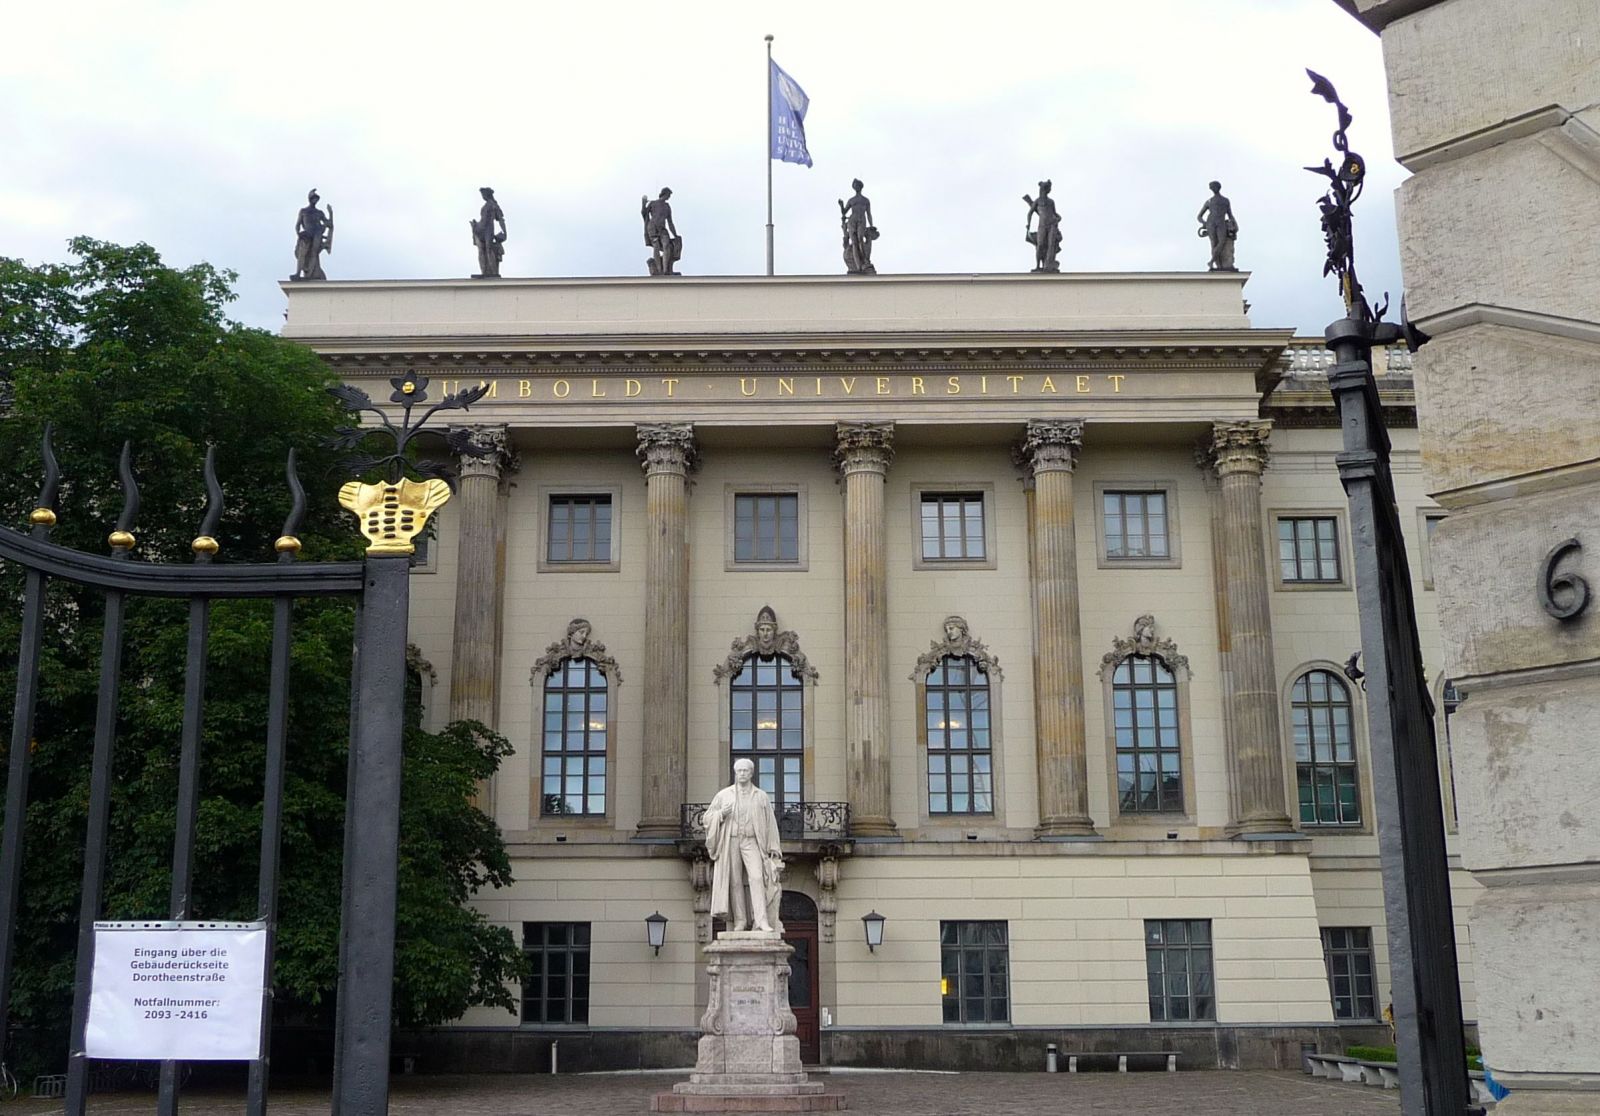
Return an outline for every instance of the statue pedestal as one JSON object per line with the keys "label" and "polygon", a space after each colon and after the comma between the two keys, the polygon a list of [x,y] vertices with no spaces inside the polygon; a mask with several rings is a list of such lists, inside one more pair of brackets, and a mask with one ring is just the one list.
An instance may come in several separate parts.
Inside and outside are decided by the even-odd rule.
{"label": "statue pedestal", "polygon": [[788,993],[790,948],[775,931],[726,932],[706,948],[710,981],[709,1003],[702,1020],[696,1068],[690,1080],[652,1098],[652,1112],[802,1112],[835,1111],[845,1108],[842,1095],[826,1093],[824,1083],[810,1081],[802,1065]]}

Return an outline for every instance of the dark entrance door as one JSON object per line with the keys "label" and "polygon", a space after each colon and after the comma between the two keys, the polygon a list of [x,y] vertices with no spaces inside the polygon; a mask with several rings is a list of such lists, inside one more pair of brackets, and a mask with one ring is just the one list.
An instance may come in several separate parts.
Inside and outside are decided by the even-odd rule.
{"label": "dark entrance door", "polygon": [[810,898],[798,892],[784,891],[781,900],[780,917],[784,927],[783,940],[793,948],[789,986],[790,1005],[796,1017],[801,1058],[807,1065],[820,1063],[818,933],[817,908]]}

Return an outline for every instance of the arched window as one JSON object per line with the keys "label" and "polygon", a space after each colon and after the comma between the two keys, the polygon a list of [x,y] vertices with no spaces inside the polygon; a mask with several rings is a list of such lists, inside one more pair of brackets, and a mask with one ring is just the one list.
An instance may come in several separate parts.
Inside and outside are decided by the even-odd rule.
{"label": "arched window", "polygon": [[607,678],[595,661],[586,657],[564,659],[546,677],[544,687],[543,765],[541,808],[542,815],[603,815],[606,811],[607,750],[609,726],[609,694]]}
{"label": "arched window", "polygon": [[928,813],[932,815],[992,814],[994,810],[993,797],[989,680],[971,655],[945,655],[926,677],[924,688],[924,708],[927,732]]}
{"label": "arched window", "polygon": [[785,806],[803,801],[803,683],[786,655],[753,653],[744,658],[742,667],[730,680],[731,749],[730,764],[744,757],[755,762],[755,782],[769,794],[780,817]]}
{"label": "arched window", "polygon": [[1131,654],[1117,663],[1112,678],[1113,718],[1116,754],[1118,807],[1121,814],[1180,812],[1184,810],[1177,679],[1167,663],[1155,655]]}
{"label": "arched window", "polygon": [[607,790],[609,730],[617,688],[623,680],[616,661],[593,635],[591,623],[580,617],[570,621],[562,638],[551,643],[532,668],[531,683],[542,692],[542,721],[537,721],[541,765],[535,777],[539,817],[602,816],[607,812]]}
{"label": "arched window", "polygon": [[1297,679],[1292,688],[1290,710],[1296,765],[1300,821],[1303,826],[1353,826],[1361,824],[1360,802],[1351,696],[1345,683],[1328,670],[1312,669]]}

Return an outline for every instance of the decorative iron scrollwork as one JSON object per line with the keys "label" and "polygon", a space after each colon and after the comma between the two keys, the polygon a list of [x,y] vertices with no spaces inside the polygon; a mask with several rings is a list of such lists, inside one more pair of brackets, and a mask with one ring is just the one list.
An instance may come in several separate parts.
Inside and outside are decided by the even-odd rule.
{"label": "decorative iron scrollwork", "polygon": [[1323,274],[1337,276],[1348,316],[1358,321],[1375,323],[1381,320],[1388,308],[1388,298],[1376,309],[1370,304],[1357,277],[1354,253],[1353,226],[1353,204],[1362,193],[1366,172],[1366,160],[1349,149],[1347,130],[1354,118],[1328,79],[1308,69],[1307,74],[1312,80],[1312,93],[1335,105],[1338,113],[1338,126],[1331,139],[1340,159],[1337,167],[1330,158],[1321,165],[1304,168],[1329,180],[1329,189],[1318,202],[1327,253]]}
{"label": "decorative iron scrollwork", "polygon": [[1539,600],[1544,610],[1555,619],[1562,621],[1574,620],[1585,611],[1590,601],[1591,593],[1586,579],[1575,573],[1557,575],[1556,568],[1567,554],[1581,552],[1582,546],[1575,537],[1564,540],[1551,549],[1541,565],[1538,583]]}

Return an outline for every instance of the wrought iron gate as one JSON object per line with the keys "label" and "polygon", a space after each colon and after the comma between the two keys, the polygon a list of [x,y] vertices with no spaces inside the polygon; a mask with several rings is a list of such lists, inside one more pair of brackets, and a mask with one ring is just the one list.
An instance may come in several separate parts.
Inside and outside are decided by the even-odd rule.
{"label": "wrought iron gate", "polygon": [[[52,578],[102,591],[105,606],[80,909],[66,1093],[67,1116],[83,1116],[91,1079],[85,1041],[96,922],[103,906],[126,602],[130,596],[182,598],[190,607],[170,902],[172,919],[190,918],[210,609],[215,599],[271,598],[273,610],[257,915],[268,927],[261,1056],[249,1066],[248,1113],[258,1116],[267,1110],[272,975],[288,731],[289,672],[294,600],[341,594],[356,599],[332,1112],[341,1116],[377,1116],[387,1113],[410,560],[412,540],[450,493],[447,467],[408,461],[408,447],[436,411],[469,407],[486,389],[474,388],[444,397],[412,422],[412,408],[427,401],[427,380],[410,373],[395,379],[392,401],[404,411],[399,427],[358,388],[332,388],[350,411],[374,415],[368,426],[342,428],[335,443],[351,450],[373,434],[392,438],[393,453],[351,460],[353,471],[383,468],[387,480],[373,485],[350,481],[339,492],[340,503],[358,517],[369,544],[364,562],[297,562],[306,499],[290,452],[285,472],[293,505],[275,546],[275,562],[216,564],[219,543],[212,536],[221,520],[224,495],[209,451],[205,465],[206,506],[189,565],[133,561],[139,495],[127,444],[119,463],[124,502],[104,555],[87,554],[51,543],[61,474],[46,430],[42,447],[45,473],[28,533],[0,525],[0,557],[26,571],[0,862],[0,1036],[7,1034],[35,711],[45,630],[45,592]],[[178,1111],[180,1066],[169,1061],[161,1066],[157,1111],[168,1116]],[[453,434],[447,441],[454,454],[482,452]],[[406,479],[407,468],[427,477]]]}

